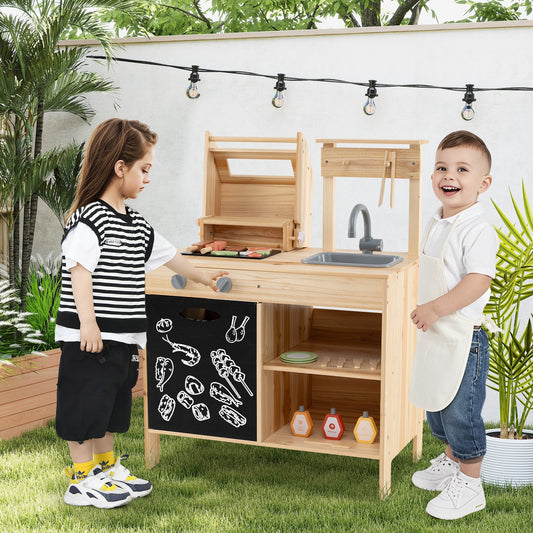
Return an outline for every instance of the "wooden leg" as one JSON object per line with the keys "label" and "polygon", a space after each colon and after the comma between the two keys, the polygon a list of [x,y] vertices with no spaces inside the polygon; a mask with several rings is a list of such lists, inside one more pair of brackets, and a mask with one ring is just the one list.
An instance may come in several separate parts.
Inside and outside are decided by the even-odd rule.
{"label": "wooden leg", "polygon": [[390,495],[391,491],[391,460],[382,458],[379,462],[379,495],[381,500],[386,499]]}
{"label": "wooden leg", "polygon": [[147,386],[148,382],[147,375],[146,354],[144,351],[140,351],[140,358],[142,362],[143,370],[144,398],[144,429],[145,451],[145,468],[150,469],[160,462],[160,441],[159,434],[154,432],[149,429],[148,418],[148,401]]}
{"label": "wooden leg", "polygon": [[145,429],[145,466],[147,469],[151,469],[159,463],[160,457],[160,439],[159,434]]}
{"label": "wooden leg", "polygon": [[424,411],[419,412],[421,413],[417,413],[416,433],[413,439],[413,462],[418,462],[421,458],[422,454],[423,434],[423,429]]}

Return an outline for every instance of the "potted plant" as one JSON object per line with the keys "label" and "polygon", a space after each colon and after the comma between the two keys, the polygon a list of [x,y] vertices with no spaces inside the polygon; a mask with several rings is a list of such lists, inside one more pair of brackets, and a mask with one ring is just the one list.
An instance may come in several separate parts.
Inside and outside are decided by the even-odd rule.
{"label": "potted plant", "polygon": [[482,467],[482,477],[486,482],[516,486],[533,484],[533,434],[524,429],[528,417],[533,411],[533,336],[532,313],[523,307],[533,302],[533,213],[523,182],[522,187],[522,207],[511,197],[517,220],[516,226],[493,201],[495,207],[505,227],[497,230],[500,241],[495,277],[491,285],[492,293],[486,310],[501,331],[491,336],[491,356],[488,379],[490,387],[498,392],[499,400],[500,428],[487,430],[487,452]]}

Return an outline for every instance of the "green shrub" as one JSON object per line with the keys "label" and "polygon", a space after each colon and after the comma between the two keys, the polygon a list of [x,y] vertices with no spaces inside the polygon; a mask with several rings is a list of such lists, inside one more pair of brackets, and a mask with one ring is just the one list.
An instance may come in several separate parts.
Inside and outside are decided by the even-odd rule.
{"label": "green shrub", "polygon": [[33,352],[38,347],[42,346],[43,342],[41,333],[28,322],[29,312],[21,313],[18,309],[20,302],[15,289],[10,288],[7,280],[0,280],[0,360],[3,360]]}

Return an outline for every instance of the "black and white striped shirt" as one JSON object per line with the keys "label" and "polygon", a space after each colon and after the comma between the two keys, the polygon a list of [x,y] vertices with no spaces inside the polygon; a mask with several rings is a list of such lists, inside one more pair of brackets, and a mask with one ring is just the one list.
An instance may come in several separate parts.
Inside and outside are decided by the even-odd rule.
{"label": "black and white striped shirt", "polygon": [[[117,333],[130,332],[142,332],[146,330],[145,298],[145,264],[151,253],[154,237],[154,230],[139,213],[126,206],[126,214],[120,214],[103,201],[99,200],[79,209],[71,216],[65,229],[64,239],[77,224],[82,223],[92,229],[97,236],[100,248],[100,257],[92,275],[94,309],[100,331]],[[66,267],[65,257],[62,259],[62,290],[60,304],[57,316],[57,325],[78,329],[80,325],[73,294],[70,271]]]}

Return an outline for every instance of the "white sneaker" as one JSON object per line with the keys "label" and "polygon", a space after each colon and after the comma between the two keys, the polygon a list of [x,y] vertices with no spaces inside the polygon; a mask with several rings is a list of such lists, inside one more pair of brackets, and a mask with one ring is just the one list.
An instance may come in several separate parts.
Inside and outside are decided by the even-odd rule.
{"label": "white sneaker", "polygon": [[430,515],[440,519],[449,520],[457,519],[485,508],[486,502],[483,487],[480,479],[468,477],[459,471],[452,479],[444,490],[427,504],[426,510]]}
{"label": "white sneaker", "polygon": [[460,468],[458,463],[452,460],[444,453],[443,453],[430,461],[431,466],[424,470],[418,471],[413,474],[412,479],[413,484],[419,488],[432,491],[441,491],[445,489],[447,485]]}
{"label": "white sneaker", "polygon": [[114,484],[123,489],[129,492],[130,495],[134,498],[146,496],[148,494],[152,491],[152,485],[149,481],[138,478],[131,474],[129,470],[121,464],[121,460],[125,460],[130,456],[124,455],[116,459],[114,466],[110,467],[105,473]]}
{"label": "white sneaker", "polygon": [[[86,478],[78,482],[71,482],[64,495],[64,502],[69,505],[80,506],[87,506],[91,505],[100,508],[112,508],[124,505],[130,502],[133,499],[129,492],[113,484],[109,479],[102,471],[99,466],[95,466],[90,472]],[[67,474],[72,478],[71,473],[67,471]]]}

